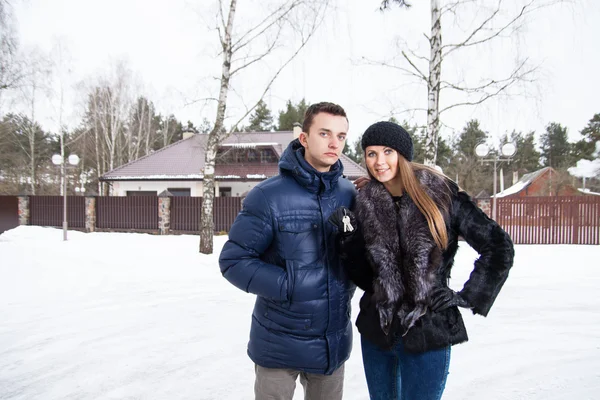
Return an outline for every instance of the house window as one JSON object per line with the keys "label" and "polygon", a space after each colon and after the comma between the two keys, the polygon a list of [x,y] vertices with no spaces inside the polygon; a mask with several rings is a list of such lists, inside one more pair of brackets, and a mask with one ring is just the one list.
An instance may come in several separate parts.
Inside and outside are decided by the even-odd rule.
{"label": "house window", "polygon": [[229,187],[220,187],[219,190],[219,196],[222,197],[231,197],[232,193],[231,188]]}
{"label": "house window", "polygon": [[189,188],[167,188],[167,192],[168,190],[173,196],[180,197],[190,197],[191,195],[191,189]]}
{"label": "house window", "polygon": [[157,196],[157,192],[155,191],[145,191],[140,190],[136,191],[126,191],[126,195],[129,196]]}
{"label": "house window", "polygon": [[250,163],[254,163],[258,162],[259,156],[258,151],[254,149],[248,149],[248,162]]}
{"label": "house window", "polygon": [[218,163],[223,164],[230,164],[234,162],[234,149],[228,148],[221,148],[218,150],[217,161]]}
{"label": "house window", "polygon": [[261,149],[260,151],[261,159],[261,163],[275,163],[277,162],[277,158],[274,153],[271,149]]}

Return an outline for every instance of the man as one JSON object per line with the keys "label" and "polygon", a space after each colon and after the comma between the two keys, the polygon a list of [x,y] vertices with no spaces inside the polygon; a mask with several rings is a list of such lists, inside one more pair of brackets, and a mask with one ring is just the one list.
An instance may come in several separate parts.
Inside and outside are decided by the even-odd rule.
{"label": "man", "polygon": [[298,375],[303,386],[306,400],[331,400],[342,399],[344,364],[350,354],[352,343],[352,327],[350,319],[350,301],[355,289],[342,267],[336,251],[336,229],[327,219],[340,206],[352,207],[355,195],[354,184],[342,177],[343,168],[339,158],[345,144],[349,122],[342,107],[331,103],[318,103],[310,106],[306,112],[301,134],[283,153],[279,163],[280,174],[261,183],[251,190],[244,202],[243,208],[231,228],[229,238],[220,255],[220,267],[224,277],[237,287],[257,296],[252,318],[248,355],[255,364],[255,396],[257,400],[270,399],[292,400]]}

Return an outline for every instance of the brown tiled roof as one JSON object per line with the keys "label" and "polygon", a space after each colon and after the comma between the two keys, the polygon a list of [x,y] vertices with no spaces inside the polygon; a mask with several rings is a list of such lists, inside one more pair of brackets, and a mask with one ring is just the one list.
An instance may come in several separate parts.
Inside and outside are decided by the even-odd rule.
{"label": "brown tiled roof", "polygon": [[[206,143],[207,135],[197,134],[189,138],[179,141],[129,163],[114,169],[103,175],[101,179],[106,181],[127,180],[202,180],[203,176],[202,172],[204,165],[204,150]],[[223,142],[224,146],[248,143],[254,146],[273,148],[279,157],[293,138],[293,132],[288,131],[268,132],[236,133],[231,135]],[[217,164],[215,168],[215,174],[218,180],[228,179],[232,180],[237,179],[261,180],[278,174],[278,164],[263,164],[221,165]],[[352,179],[365,175],[366,171],[343,154],[341,160],[344,166],[344,174]]]}

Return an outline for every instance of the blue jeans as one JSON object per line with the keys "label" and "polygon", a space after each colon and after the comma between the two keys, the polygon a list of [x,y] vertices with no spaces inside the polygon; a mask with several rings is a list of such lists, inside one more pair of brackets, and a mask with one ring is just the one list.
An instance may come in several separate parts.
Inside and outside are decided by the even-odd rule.
{"label": "blue jeans", "polygon": [[445,348],[417,354],[406,353],[401,340],[392,350],[386,351],[381,349],[361,336],[361,342],[363,362],[368,388],[371,400],[440,400],[443,393],[449,369],[451,346]]}

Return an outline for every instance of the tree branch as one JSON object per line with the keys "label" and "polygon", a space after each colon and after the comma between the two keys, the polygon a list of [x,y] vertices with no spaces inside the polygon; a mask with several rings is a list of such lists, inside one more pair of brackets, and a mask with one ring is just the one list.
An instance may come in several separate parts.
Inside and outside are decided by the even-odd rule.
{"label": "tree branch", "polygon": [[380,6],[380,10],[383,11],[391,7],[390,3],[396,3],[401,7],[409,8],[413,5],[409,4],[406,0],[382,0],[382,2]]}
{"label": "tree branch", "polygon": [[441,56],[444,58],[459,48],[472,46],[487,42],[497,37],[512,26],[518,21],[522,19],[524,15],[528,12],[528,8],[536,1],[532,0],[521,8],[519,13],[503,26],[488,36],[474,41],[475,36],[480,32],[487,29],[487,25],[494,20],[500,11],[502,2],[504,0],[498,0],[496,9],[476,28],[460,43],[443,45],[442,48],[451,48]]}
{"label": "tree branch", "polygon": [[[464,88],[457,85],[452,85],[450,88],[457,90],[466,92],[470,94],[481,93],[481,96],[478,100],[461,102],[450,105],[444,108],[439,111],[440,114],[446,111],[459,106],[469,106],[478,105],[484,102],[490,98],[498,96],[509,87],[520,81],[525,81],[527,76],[533,73],[537,70],[537,67],[529,69],[521,73],[520,71],[524,67],[525,61],[512,72],[510,76],[504,79],[495,81],[493,80],[483,85],[478,88]],[[485,92],[484,89],[492,87],[497,84],[501,84],[492,92]]]}
{"label": "tree branch", "polygon": [[[274,39],[267,49],[261,54],[255,57],[251,60],[240,66],[230,71],[230,76],[234,77],[233,76],[241,70],[261,60],[267,56],[273,51],[281,34],[282,28],[280,27]],[[243,59],[252,58],[249,56],[242,58]],[[232,60],[232,66],[237,60]]]}
{"label": "tree branch", "polygon": [[403,50],[401,53],[403,56],[412,67],[416,70],[418,74],[423,80],[428,81],[428,77],[422,72],[419,69],[406,54]]}
{"label": "tree branch", "polygon": [[[245,112],[231,128],[227,136],[237,130],[238,125],[257,107],[266,94],[270,89],[274,82],[280,74],[296,57],[299,53],[306,45],[321,24],[325,16],[325,11],[321,12],[317,12],[316,15],[319,16],[314,22],[306,36],[302,36],[301,42],[294,52],[276,71],[268,82],[258,100],[254,105]],[[321,6],[322,9],[327,8],[329,3],[326,0]],[[225,137],[221,138],[225,140]]]}
{"label": "tree branch", "polygon": [[419,79],[420,80],[427,80],[424,77],[418,74],[411,70],[386,62],[380,61],[382,62],[376,62],[371,60],[364,57],[362,58],[364,59],[367,65],[378,66],[382,66],[394,69],[402,72],[406,74],[407,75],[415,77]]}
{"label": "tree branch", "polygon": [[[232,52],[235,53],[262,35],[274,25],[279,22],[295,8],[298,6],[299,1],[295,0],[288,6],[287,3],[282,5],[261,21],[242,35],[236,42],[232,43]],[[259,29],[262,29],[258,32],[252,33]],[[273,21],[268,22],[271,18]],[[264,28],[260,28],[264,25]]]}

